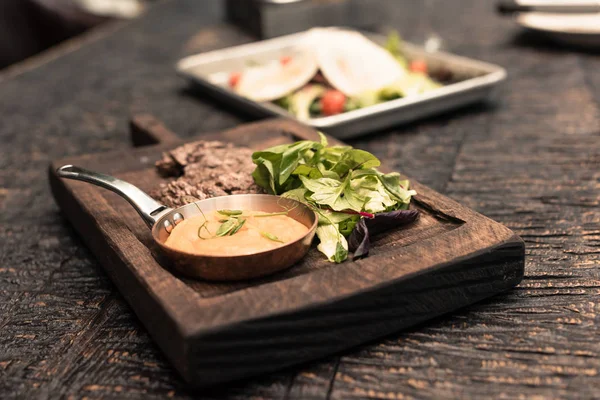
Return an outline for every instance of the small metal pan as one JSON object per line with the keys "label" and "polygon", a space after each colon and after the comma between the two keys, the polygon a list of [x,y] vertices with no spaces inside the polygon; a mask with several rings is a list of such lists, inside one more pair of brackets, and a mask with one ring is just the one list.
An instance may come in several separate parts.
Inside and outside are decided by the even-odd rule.
{"label": "small metal pan", "polygon": [[[305,205],[293,200],[272,195],[254,194],[223,196],[199,201],[174,209],[169,208],[157,202],[134,185],[114,177],[90,171],[71,165],[66,165],[57,169],[58,177],[82,181],[111,190],[125,199],[131,204],[150,228],[154,240],[163,253],[170,259],[177,270],[190,277],[221,281],[241,280],[264,276],[288,268],[300,260],[308,251],[315,233],[318,221],[316,213]],[[248,255],[230,256],[198,255],[179,251],[166,246],[165,242],[176,225],[185,219],[201,214],[200,209],[205,213],[220,209],[237,209],[253,211],[276,212],[288,210],[288,216],[305,225],[309,230],[303,237],[270,250]]]}

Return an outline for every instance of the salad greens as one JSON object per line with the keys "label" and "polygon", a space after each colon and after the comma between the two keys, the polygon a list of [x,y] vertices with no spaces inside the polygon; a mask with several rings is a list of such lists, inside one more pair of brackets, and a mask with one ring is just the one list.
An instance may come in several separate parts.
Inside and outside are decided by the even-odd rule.
{"label": "salad greens", "polygon": [[406,69],[408,69],[409,65],[408,61],[404,55],[403,48],[403,42],[398,32],[394,30],[388,34],[386,42],[384,46],[387,51],[394,56],[399,63]]}
{"label": "salad greens", "polygon": [[[407,209],[411,198],[417,192],[409,189],[409,181],[404,179],[397,173],[384,174],[376,169],[381,162],[371,153],[348,146],[329,146],[325,136],[319,132],[320,141],[301,141],[291,144],[281,145],[255,152],[251,158],[256,166],[252,175],[256,183],[270,193],[293,199],[306,204],[318,213],[319,221],[316,233],[320,240],[318,250],[325,254],[330,261],[338,263],[344,261],[348,256],[349,247],[347,237],[351,237],[357,244],[352,250],[356,250],[362,243],[361,251],[357,256],[365,256],[368,252],[368,234],[361,233],[373,228],[380,222],[385,222],[388,230],[391,221],[394,226],[413,221],[418,213],[413,211],[399,212]],[[361,230],[358,237],[354,233],[358,225]],[[365,219],[372,222],[366,224]]]}
{"label": "salad greens", "polygon": [[327,93],[333,91],[325,79],[314,80],[302,88],[281,98],[274,101],[274,103],[285,109],[296,117],[302,120],[345,112],[367,107],[392,100],[421,94],[443,86],[428,75],[427,66],[422,60],[409,61],[404,54],[402,39],[396,31],[391,31],[384,47],[398,62],[405,72],[402,78],[386,87],[376,90],[367,91],[351,97],[345,97],[341,100],[343,104],[327,108],[328,104]]}

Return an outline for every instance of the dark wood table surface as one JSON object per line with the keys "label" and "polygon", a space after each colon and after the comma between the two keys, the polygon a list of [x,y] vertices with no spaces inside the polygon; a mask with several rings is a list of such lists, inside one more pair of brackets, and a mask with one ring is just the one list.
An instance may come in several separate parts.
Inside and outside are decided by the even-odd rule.
{"label": "dark wood table surface", "polygon": [[438,30],[450,51],[506,66],[510,76],[496,106],[478,106],[354,140],[352,144],[375,153],[384,162],[515,230],[527,245],[526,279],[509,293],[330,358],[258,378],[196,393],[188,392],[98,264],[59,212],[49,192],[46,170],[50,160],[83,153],[110,151],[130,146],[126,124],[131,113],[152,112],[183,137],[235,126],[249,118],[186,90],[186,84],[174,74],[173,63],[184,55],[252,41],[251,37],[224,23],[221,3],[172,0],[152,8],[142,18],[122,25],[108,26],[0,73],[0,398],[233,398],[398,399],[421,398],[600,398],[600,56],[552,46],[493,14],[493,0],[435,1],[426,17],[419,1],[389,1],[380,29],[397,26],[407,39],[421,40],[427,21]]}

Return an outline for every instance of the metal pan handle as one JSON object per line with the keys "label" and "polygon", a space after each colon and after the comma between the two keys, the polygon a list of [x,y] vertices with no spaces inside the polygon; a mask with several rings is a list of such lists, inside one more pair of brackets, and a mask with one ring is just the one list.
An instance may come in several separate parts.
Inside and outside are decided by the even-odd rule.
{"label": "metal pan handle", "polygon": [[87,170],[71,165],[64,165],[56,170],[58,177],[82,181],[111,190],[125,199],[132,205],[149,227],[152,227],[156,221],[158,216],[166,211],[170,211],[169,208],[161,204],[153,199],[140,189],[129,183],[111,176]]}

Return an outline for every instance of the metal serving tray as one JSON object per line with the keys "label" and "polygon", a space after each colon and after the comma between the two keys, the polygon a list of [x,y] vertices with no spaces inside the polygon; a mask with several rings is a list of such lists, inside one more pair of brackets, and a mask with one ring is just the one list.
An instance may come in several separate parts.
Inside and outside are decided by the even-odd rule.
{"label": "metal serving tray", "polygon": [[[425,59],[431,74],[443,70],[451,73],[452,80],[449,84],[421,95],[393,100],[356,110],[332,116],[309,119],[301,122],[340,138],[347,138],[411,121],[472,103],[489,99],[495,95],[495,89],[506,77],[506,70],[499,66],[442,52],[430,53],[421,48],[404,42],[404,52],[409,59]],[[301,32],[276,38],[185,57],[178,62],[176,67],[179,74],[195,83],[215,97],[257,116],[277,116],[294,117],[284,109],[270,102],[256,102],[238,95],[228,87],[228,79],[230,72],[243,70],[248,64],[269,62],[290,51],[305,32]],[[369,38],[382,46],[388,38],[383,35],[363,32]]]}

